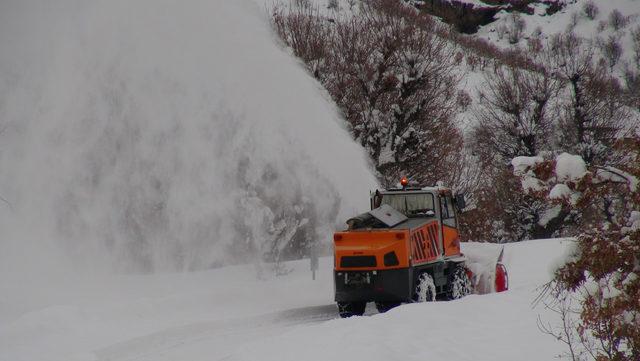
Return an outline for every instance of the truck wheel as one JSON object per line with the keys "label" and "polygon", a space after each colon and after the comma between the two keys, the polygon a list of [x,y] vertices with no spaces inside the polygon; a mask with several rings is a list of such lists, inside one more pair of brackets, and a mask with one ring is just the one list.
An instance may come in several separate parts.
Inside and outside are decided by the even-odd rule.
{"label": "truck wheel", "polygon": [[436,293],[436,289],[432,276],[425,272],[418,277],[418,279],[415,290],[414,299],[415,302],[428,302],[435,301]]}
{"label": "truck wheel", "polygon": [[345,318],[355,316],[361,316],[364,314],[366,306],[366,302],[337,302],[340,317]]}
{"label": "truck wheel", "polygon": [[448,295],[448,299],[452,300],[461,298],[468,295],[472,292],[472,286],[465,268],[461,266],[457,266],[454,270],[451,279],[451,284],[450,291]]}
{"label": "truck wheel", "polygon": [[391,309],[396,307],[400,305],[400,302],[375,302],[375,305],[379,313],[384,313]]}

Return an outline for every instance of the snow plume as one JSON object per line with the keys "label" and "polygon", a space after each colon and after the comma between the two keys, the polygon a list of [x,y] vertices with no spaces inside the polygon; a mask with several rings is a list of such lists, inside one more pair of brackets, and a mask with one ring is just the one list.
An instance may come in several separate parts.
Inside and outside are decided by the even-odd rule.
{"label": "snow plume", "polygon": [[334,225],[367,206],[367,190],[377,186],[363,152],[350,138],[328,98],[298,64],[277,45],[260,6],[248,1],[80,1],[8,1],[0,3],[0,196],[0,274],[17,273],[21,268],[46,267],[49,271],[62,264],[128,271],[200,269],[268,253],[273,258],[293,239],[327,241]]}

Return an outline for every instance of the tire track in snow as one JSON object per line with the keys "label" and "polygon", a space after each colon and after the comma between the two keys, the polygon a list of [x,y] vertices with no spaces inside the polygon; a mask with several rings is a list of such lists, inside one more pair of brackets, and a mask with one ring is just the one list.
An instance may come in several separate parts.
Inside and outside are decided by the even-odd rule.
{"label": "tire track in snow", "polygon": [[208,350],[214,349],[218,351],[215,355],[207,354],[205,359],[212,360],[218,360],[223,359],[244,343],[279,333],[287,328],[303,324],[312,324],[338,318],[336,305],[326,305],[298,308],[247,318],[202,322],[169,328],[143,336],[117,343],[95,351],[98,361],[135,361],[172,359],[171,351],[185,345],[206,342]]}

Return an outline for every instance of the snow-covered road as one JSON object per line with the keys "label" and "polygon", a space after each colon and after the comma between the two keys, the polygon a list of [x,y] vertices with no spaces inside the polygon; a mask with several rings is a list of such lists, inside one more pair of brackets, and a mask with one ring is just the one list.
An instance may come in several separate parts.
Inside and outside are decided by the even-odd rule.
{"label": "snow-covered road", "polygon": [[[137,360],[326,360],[339,359],[362,360],[416,360],[433,359],[464,360],[549,360],[563,351],[562,345],[538,329],[537,319],[554,322],[553,315],[540,306],[533,306],[539,287],[550,279],[549,267],[569,241],[539,240],[506,245],[504,261],[510,272],[511,290],[502,294],[473,295],[457,301],[404,305],[381,315],[369,306],[366,316],[339,320],[332,301],[331,258],[321,258],[321,270],[316,281],[311,280],[308,261],[298,261],[287,264],[291,272],[280,277],[264,274],[259,278],[254,266],[235,266],[199,273],[104,277],[100,279],[78,278],[71,282],[53,283],[37,292],[25,286],[3,284],[0,293],[3,297],[0,331],[0,361],[38,360],[83,361],[107,360],[114,361]],[[37,299],[25,299],[26,294]]]}
{"label": "snow-covered road", "polygon": [[109,346],[95,351],[98,360],[105,361],[146,360],[178,360],[182,359],[197,360],[222,360],[227,358],[235,352],[241,345],[276,334],[283,333],[296,326],[312,324],[336,318],[336,305],[329,305],[299,308],[252,317],[195,323],[166,329]]}

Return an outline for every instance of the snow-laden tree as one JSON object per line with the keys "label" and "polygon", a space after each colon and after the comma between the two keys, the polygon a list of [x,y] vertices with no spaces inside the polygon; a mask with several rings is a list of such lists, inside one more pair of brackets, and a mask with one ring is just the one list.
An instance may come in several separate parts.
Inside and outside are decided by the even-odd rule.
{"label": "snow-laden tree", "polygon": [[366,148],[385,186],[392,186],[403,174],[419,184],[434,184],[438,181],[452,182],[455,177],[449,169],[459,162],[462,145],[461,134],[453,123],[458,107],[458,92],[456,87],[461,77],[455,72],[456,58],[456,46],[442,35],[448,31],[443,26],[398,1],[364,1],[355,14],[330,18],[311,7],[276,8],[274,12],[274,24],[281,37],[304,62],[326,88],[345,116],[356,141]]}

